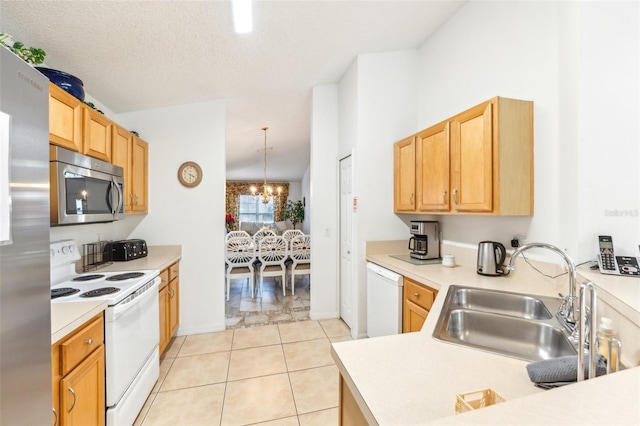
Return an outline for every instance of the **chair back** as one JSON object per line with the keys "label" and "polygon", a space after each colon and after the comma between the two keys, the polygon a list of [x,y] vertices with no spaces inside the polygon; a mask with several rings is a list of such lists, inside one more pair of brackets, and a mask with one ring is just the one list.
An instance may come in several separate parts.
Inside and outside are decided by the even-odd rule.
{"label": "chair back", "polygon": [[258,249],[258,257],[263,266],[274,265],[280,265],[284,266],[284,263],[287,257],[287,241],[281,236],[266,236],[259,242]]}
{"label": "chair back", "polygon": [[275,232],[267,227],[262,227],[259,231],[255,233],[253,237],[256,248],[259,246],[259,243],[264,237],[269,236],[276,236]]}
{"label": "chair back", "polygon": [[227,241],[232,238],[241,237],[246,237],[251,238],[251,237],[246,231],[242,231],[241,230],[237,231],[231,231],[226,234],[225,241]]}
{"label": "chair back", "polygon": [[293,229],[295,230],[288,230],[284,231],[282,235],[289,244],[294,237],[298,236],[303,235],[305,234],[300,230],[297,230]]}
{"label": "chair back", "polygon": [[297,264],[306,263],[310,263],[311,257],[311,237],[308,235],[300,235],[293,238],[290,242],[290,252],[289,254],[292,260]]}
{"label": "chair back", "polygon": [[232,237],[226,243],[226,247],[225,262],[231,267],[239,267],[246,266],[252,268],[252,264],[255,258],[255,251],[253,241],[250,237]]}

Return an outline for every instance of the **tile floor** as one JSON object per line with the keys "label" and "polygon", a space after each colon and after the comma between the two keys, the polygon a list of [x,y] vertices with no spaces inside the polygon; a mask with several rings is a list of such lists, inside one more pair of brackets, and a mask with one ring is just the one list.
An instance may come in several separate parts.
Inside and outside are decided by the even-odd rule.
{"label": "tile floor", "polygon": [[317,321],[309,320],[232,329],[222,332],[174,337],[161,362],[160,377],[134,425],[142,426],[165,425],[255,425],[260,424],[283,425],[337,425],[338,371],[330,354],[330,342],[350,340],[349,329],[340,319]]}
{"label": "tile floor", "polygon": [[227,329],[234,329],[258,325],[275,324],[309,319],[310,301],[310,282],[308,274],[295,277],[295,293],[291,294],[289,275],[287,279],[287,296],[283,295],[280,279],[268,277],[264,279],[263,288],[263,297],[252,298],[248,279],[231,279],[230,299],[226,304],[226,323]]}

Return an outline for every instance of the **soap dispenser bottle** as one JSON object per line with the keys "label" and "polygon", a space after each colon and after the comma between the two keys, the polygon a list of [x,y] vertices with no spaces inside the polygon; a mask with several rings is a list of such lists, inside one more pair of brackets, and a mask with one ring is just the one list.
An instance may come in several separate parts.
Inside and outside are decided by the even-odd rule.
{"label": "soap dispenser bottle", "polygon": [[[612,372],[616,372],[618,361],[618,347],[614,329],[612,320],[608,318],[602,317],[597,334],[597,351],[607,359],[608,370]],[[611,346],[611,355],[609,352],[610,340],[615,340]]]}

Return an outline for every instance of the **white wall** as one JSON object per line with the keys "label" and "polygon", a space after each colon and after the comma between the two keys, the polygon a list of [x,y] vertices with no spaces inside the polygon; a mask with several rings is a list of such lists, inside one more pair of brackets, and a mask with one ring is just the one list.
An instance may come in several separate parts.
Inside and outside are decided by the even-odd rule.
{"label": "white wall", "polygon": [[[594,258],[598,233],[612,234],[618,252],[636,255],[640,234],[638,211],[640,200],[638,192],[638,76],[638,2],[469,2],[420,47],[420,76],[418,114],[418,127],[423,128],[496,95],[534,100],[535,168],[535,215],[531,218],[498,218],[442,217],[444,238],[472,244],[484,239],[493,239],[507,243],[513,232],[528,233],[528,241],[540,241],[559,245],[579,262]],[[634,182],[635,189],[630,191],[615,182]],[[606,216],[606,210],[623,212],[621,216]],[[612,152],[602,151],[603,146],[618,148]]]}
{"label": "white wall", "polygon": [[[407,221],[417,218],[441,221],[445,239],[474,247],[480,240],[491,239],[508,244],[513,234],[526,234],[528,240],[555,244],[566,250],[578,263],[593,258],[598,233],[613,235],[617,253],[637,255],[640,240],[639,145],[639,9],[638,2],[468,2],[417,50],[413,66],[410,52],[363,55],[346,71],[338,85],[337,102],[314,102],[313,127],[320,125],[315,119],[336,109],[339,113],[338,158],[354,152],[355,190],[359,206],[354,233],[357,253],[353,272],[358,276],[359,322],[363,322],[364,290],[364,241],[380,239],[402,239],[408,236]],[[396,215],[392,214],[392,144],[396,141],[497,95],[534,101],[535,167],[535,213],[533,217],[475,217]],[[312,168],[333,167],[337,160],[327,156],[316,158],[312,150]],[[313,179],[314,192],[323,183]],[[604,147],[614,147],[614,152],[602,152]],[[356,334],[361,335],[364,327],[360,324]]]}
{"label": "white wall", "polygon": [[[135,128],[149,144],[149,213],[129,236],[146,239],[149,245],[182,244],[180,314],[179,335],[225,330],[224,281],[224,226],[223,219],[225,212],[225,108],[223,102],[205,102],[196,104],[129,113],[118,116],[117,121],[131,128]],[[177,177],[178,166],[186,161],[196,161],[203,169],[203,179],[200,185],[194,188],[186,188],[179,184]]]}
{"label": "white wall", "polygon": [[337,225],[338,205],[337,188],[338,130],[338,89],[336,84],[313,87],[312,96],[311,127],[310,201],[313,208],[313,214],[310,219],[310,233],[313,239],[312,248],[311,278],[312,276],[310,318],[315,319],[338,318],[337,274],[338,260],[338,230]]}
{"label": "white wall", "polygon": [[[406,51],[360,55],[337,85],[337,98],[327,96],[327,92],[335,90],[335,86],[323,86],[314,88],[314,111],[312,117],[313,136],[320,127],[324,133],[335,123],[326,121],[326,116],[337,114],[338,141],[327,137],[324,149],[329,148],[329,143],[337,144],[337,155],[317,155],[312,141],[312,194],[321,189],[331,195],[333,212],[321,219],[332,222],[330,228],[339,233],[337,172],[338,160],[352,154],[353,174],[353,196],[357,197],[358,209],[354,216],[352,243],[354,299],[358,302],[354,308],[353,337],[366,336],[366,315],[365,240],[404,238],[407,232],[405,223],[393,214],[393,206],[390,202],[393,188],[393,142],[414,131],[416,122],[415,109],[416,101],[414,88],[416,84],[417,55],[415,50]],[[335,271],[332,282],[323,282],[323,291],[333,285],[336,296],[339,292],[337,278],[338,239],[339,235],[334,236],[332,259],[314,256],[314,266],[325,271],[331,265]],[[315,195],[313,203],[312,235],[319,235],[314,226],[319,210]],[[327,183],[328,170],[333,170],[336,176]],[[324,170],[320,178],[313,171],[318,169]],[[314,289],[319,280],[313,271]],[[313,292],[312,313],[317,293]],[[317,248],[317,239],[314,239],[314,252]]]}

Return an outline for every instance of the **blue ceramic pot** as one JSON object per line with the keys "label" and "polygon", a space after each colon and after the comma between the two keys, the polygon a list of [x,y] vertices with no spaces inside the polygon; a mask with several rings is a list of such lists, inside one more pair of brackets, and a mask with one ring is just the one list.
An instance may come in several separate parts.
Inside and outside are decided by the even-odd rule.
{"label": "blue ceramic pot", "polygon": [[85,94],[82,80],[72,75],[58,70],[41,67],[34,67],[44,75],[49,78],[50,81],[69,93],[80,100],[84,102]]}

